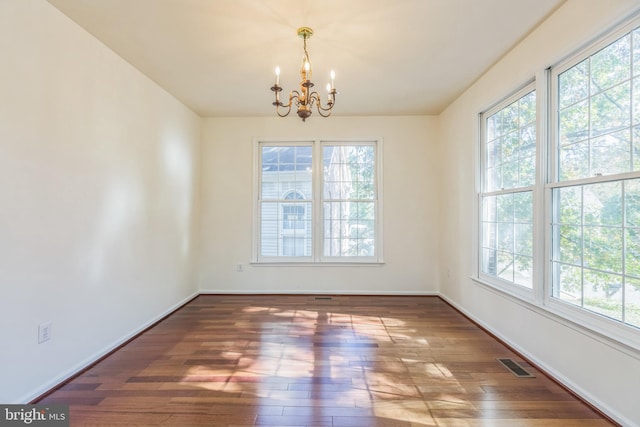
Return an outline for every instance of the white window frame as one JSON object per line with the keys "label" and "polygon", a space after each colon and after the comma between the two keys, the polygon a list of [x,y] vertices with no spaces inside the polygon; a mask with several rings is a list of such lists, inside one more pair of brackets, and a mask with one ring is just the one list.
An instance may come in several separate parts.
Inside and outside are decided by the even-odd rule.
{"label": "white window frame", "polygon": [[[251,263],[257,265],[293,265],[297,266],[312,265],[372,265],[383,264],[383,239],[382,176],[383,166],[382,162],[383,142],[382,138],[334,139],[297,139],[265,138],[254,138],[254,156],[253,227],[252,252]],[[323,213],[323,149],[324,145],[366,145],[373,146],[375,150],[375,198],[371,201],[375,201],[375,255],[370,257],[360,256],[323,256],[323,228],[324,224]],[[312,255],[308,257],[263,256],[260,254],[261,230],[260,204],[261,200],[261,146],[299,146],[302,145],[312,145],[312,197],[304,200],[311,203],[312,227]]]}
{"label": "white window frame", "polygon": [[552,266],[553,238],[552,219],[554,206],[553,195],[554,189],[580,185],[621,181],[632,178],[640,178],[640,171],[628,172],[603,176],[596,176],[568,181],[559,181],[558,171],[559,163],[557,159],[557,145],[559,140],[558,103],[558,76],[566,71],[640,26],[640,17],[636,17],[615,29],[588,46],[550,69],[549,74],[550,98],[548,103],[549,107],[550,138],[548,159],[549,163],[548,178],[545,188],[546,211],[545,226],[546,247],[545,252],[545,281],[544,304],[546,309],[574,323],[585,327],[601,336],[606,337],[636,350],[640,350],[640,329],[631,325],[626,324],[553,297],[553,285],[554,275]]}
{"label": "white window frame", "polygon": [[[557,93],[558,75],[640,26],[640,14],[636,14],[581,50],[551,67],[536,72],[535,81],[537,104],[537,173],[534,191],[533,224],[534,234],[534,275],[532,292],[524,292],[516,286],[480,274],[481,264],[481,207],[483,163],[484,133],[482,115],[478,113],[478,128],[475,158],[476,197],[474,201],[473,270],[471,278],[475,283],[497,293],[530,310],[619,350],[640,360],[640,328],[615,320],[553,297],[552,269],[553,231],[552,224],[554,204],[552,198],[554,189],[566,186],[579,185],[640,178],[640,171],[622,173],[608,176],[596,176],[573,181],[557,182],[557,171],[556,146],[558,138]],[[505,100],[518,96],[519,90]],[[497,106],[500,102],[490,107],[486,112]]]}
{"label": "white window frame", "polygon": [[[508,96],[498,102],[478,115],[479,125],[479,134],[477,158],[475,213],[474,274],[472,278],[477,282],[491,287],[524,300],[532,301],[536,298],[539,279],[541,244],[537,238],[539,227],[537,219],[537,208],[541,195],[539,190],[540,176],[540,141],[541,137],[540,118],[540,107],[541,103],[540,92],[537,86],[537,80],[533,79]],[[483,206],[482,202],[484,196],[497,196],[505,194],[511,194],[530,191],[533,199],[532,214],[532,227],[533,231],[532,244],[532,287],[530,288],[505,280],[493,275],[487,274],[482,271],[483,242]],[[529,186],[491,191],[486,191],[486,171],[485,167],[487,138],[486,119],[531,92],[536,92],[536,141],[535,180],[534,184]]]}

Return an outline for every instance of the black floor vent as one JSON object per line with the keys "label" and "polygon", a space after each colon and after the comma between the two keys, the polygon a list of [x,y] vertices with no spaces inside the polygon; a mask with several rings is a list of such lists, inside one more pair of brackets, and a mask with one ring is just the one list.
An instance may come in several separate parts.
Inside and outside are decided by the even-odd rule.
{"label": "black floor vent", "polygon": [[316,296],[315,299],[318,300],[332,300],[332,297],[328,296],[324,297],[326,296]]}
{"label": "black floor vent", "polygon": [[507,358],[498,358],[497,360],[514,374],[515,376],[523,378],[532,378],[536,376],[523,369],[518,363],[511,359]]}

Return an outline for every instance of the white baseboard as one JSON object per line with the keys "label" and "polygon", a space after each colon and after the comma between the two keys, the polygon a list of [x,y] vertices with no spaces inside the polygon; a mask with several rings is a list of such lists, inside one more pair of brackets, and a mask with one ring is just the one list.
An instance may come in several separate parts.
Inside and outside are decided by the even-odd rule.
{"label": "white baseboard", "polygon": [[195,292],[140,326],[135,330],[85,359],[77,364],[73,368],[69,369],[20,399],[15,403],[25,404],[32,401],[47,392],[53,389],[63,383],[105,356],[140,333],[199,295],[199,292]]}
{"label": "white baseboard", "polygon": [[514,343],[497,331],[492,328],[442,293],[439,293],[439,297],[489,332],[501,340],[523,356],[529,361],[545,372],[546,374],[578,396],[621,425],[630,427],[638,425],[620,414],[611,407],[577,385],[553,368],[537,358],[527,351]]}

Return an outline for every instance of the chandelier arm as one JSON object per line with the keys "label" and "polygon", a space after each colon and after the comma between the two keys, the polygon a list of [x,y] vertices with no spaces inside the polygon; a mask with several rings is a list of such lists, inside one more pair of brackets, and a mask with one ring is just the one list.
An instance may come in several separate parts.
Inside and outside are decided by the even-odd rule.
{"label": "chandelier arm", "polygon": [[294,100],[296,104],[296,105],[300,105],[300,101],[301,95],[297,90],[292,90],[289,97],[289,104],[292,104],[292,100]]}
{"label": "chandelier arm", "polygon": [[[317,111],[320,116],[325,117],[325,118],[330,116],[332,111],[330,110],[332,109],[321,109],[318,105]],[[328,111],[328,113],[324,114],[323,111]]]}
{"label": "chandelier arm", "polygon": [[285,106],[283,105],[282,107],[287,109],[286,113],[282,114],[280,111],[280,105],[277,105],[276,107],[276,111],[279,117],[284,117],[288,116],[291,110],[291,102],[289,102],[289,104]]}
{"label": "chandelier arm", "polygon": [[324,115],[322,114],[323,110],[324,112],[331,111],[333,107],[335,104],[335,93],[331,92],[332,98],[328,103],[326,107],[323,107],[322,104],[320,95],[316,92],[315,91],[311,93],[310,97],[315,100],[318,113],[322,116],[324,117],[328,117],[331,113]]}

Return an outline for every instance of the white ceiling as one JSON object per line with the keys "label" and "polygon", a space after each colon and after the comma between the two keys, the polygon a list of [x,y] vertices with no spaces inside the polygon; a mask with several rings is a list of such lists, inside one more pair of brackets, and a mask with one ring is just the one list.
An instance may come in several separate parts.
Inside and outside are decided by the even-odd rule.
{"label": "white ceiling", "polygon": [[297,27],[308,26],[315,32],[308,45],[316,88],[324,95],[330,69],[335,69],[338,95],[333,115],[407,115],[439,113],[566,0],[222,0],[47,0],[122,57],[201,116],[261,116],[274,115],[272,86],[276,64],[282,69],[281,82],[285,94],[298,86],[302,52],[302,40],[296,34]]}

